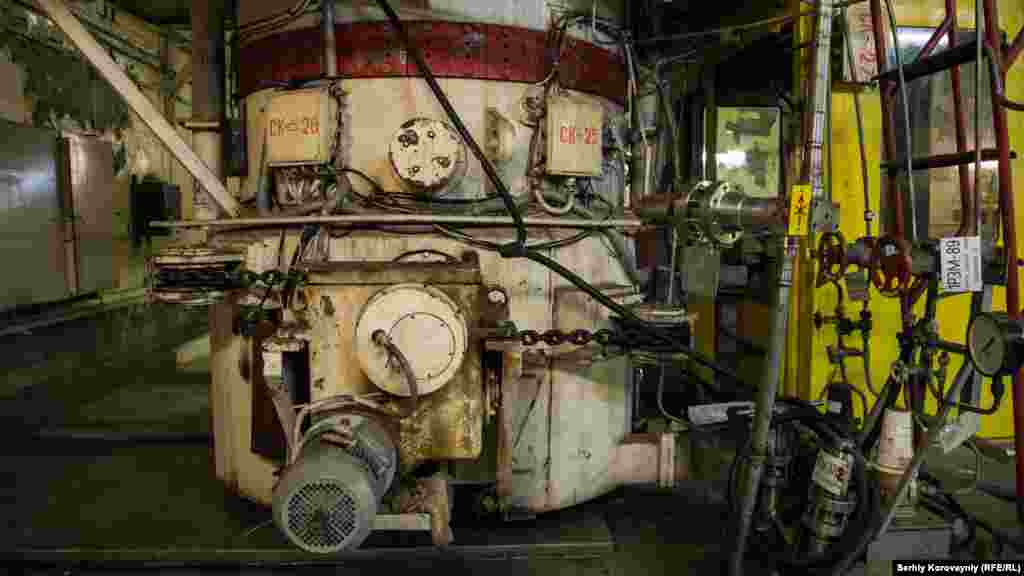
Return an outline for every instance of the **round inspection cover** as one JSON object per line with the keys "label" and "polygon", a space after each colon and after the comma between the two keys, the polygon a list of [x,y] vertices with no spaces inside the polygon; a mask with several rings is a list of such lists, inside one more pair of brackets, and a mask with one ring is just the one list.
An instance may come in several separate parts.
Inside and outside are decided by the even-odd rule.
{"label": "round inspection cover", "polygon": [[374,295],[364,307],[357,321],[355,333],[355,349],[361,368],[374,384],[388,393],[406,397],[411,396],[410,386],[385,348],[374,343],[371,336],[378,330],[383,330],[407,359],[416,378],[418,394],[423,395],[436,391],[449,382],[461,366],[468,347],[468,329],[465,318],[454,301],[439,289],[419,284],[404,284],[387,288]]}
{"label": "round inspection cover", "polygon": [[413,190],[435,192],[457,184],[466,172],[466,147],[457,133],[445,123],[427,118],[416,118],[403,124],[395,134],[389,146],[389,154],[393,168],[404,185]]}

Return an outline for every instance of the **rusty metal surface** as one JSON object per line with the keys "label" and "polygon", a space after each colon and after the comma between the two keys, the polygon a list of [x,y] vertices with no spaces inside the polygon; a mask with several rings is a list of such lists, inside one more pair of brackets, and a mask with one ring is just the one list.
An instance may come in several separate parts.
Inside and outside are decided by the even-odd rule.
{"label": "rusty metal surface", "polygon": [[414,484],[402,488],[393,500],[391,506],[403,515],[427,515],[429,519],[428,523],[433,543],[439,546],[448,545],[454,539],[450,526],[450,509],[448,483],[445,478],[438,476],[420,479]]}
{"label": "rusty metal surface", "polygon": [[[445,268],[452,265],[431,263],[370,263],[345,263],[348,272],[333,276],[332,284],[309,285],[303,289],[308,307],[303,314],[312,327],[311,349],[311,400],[316,400],[340,394],[366,395],[378,391],[359,366],[353,341],[358,317],[365,303],[380,290],[392,285],[397,278],[407,282],[410,278],[385,269],[417,271],[422,281],[442,291],[454,301],[468,317],[468,324],[473,327],[477,321],[480,286],[467,280],[479,277],[479,270],[462,269],[462,274],[471,274],[459,284],[440,283],[452,276]],[[407,471],[424,460],[479,458],[482,448],[484,402],[481,364],[476,360],[480,355],[479,343],[471,340],[465,361],[450,382],[438,391],[420,398],[415,411],[401,421],[398,444],[402,468]],[[387,407],[400,413],[408,404],[408,400],[395,398],[386,401]],[[378,283],[369,283],[375,277]]]}
{"label": "rusty metal surface", "polygon": [[[433,454],[456,453],[455,459],[498,467],[485,477],[497,480],[503,508],[537,512],[571,506],[614,487],[615,477],[610,473],[616,446],[625,436],[626,379],[624,361],[602,362],[587,348],[561,356],[553,351],[510,348],[486,353],[501,358],[483,383],[480,340],[476,338],[460,374],[440,391],[422,399],[420,409],[396,430],[403,466]],[[378,290],[406,279],[380,274],[380,284],[364,284],[361,275],[343,272],[332,280],[326,270],[401,268],[389,262],[402,254],[430,248],[458,257],[466,247],[449,239],[426,234],[402,235],[358,230],[347,237],[331,239],[331,258],[339,260],[373,259],[377,262],[323,266],[323,284],[305,285],[303,302],[311,308],[297,320],[310,324],[313,400],[340,393],[363,394],[379,391],[361,372],[353,354],[352,335],[361,306]],[[474,312],[469,325],[479,327],[490,287],[501,287],[507,299],[507,310],[493,309],[492,323],[507,317],[523,327],[537,330],[605,327],[605,319],[587,304],[587,297],[554,277],[547,269],[501,258],[497,253],[479,252],[480,284],[440,284],[420,279],[444,290],[452,299]],[[249,443],[251,381],[238,372],[239,350],[213,345],[214,380],[226,406],[215,410],[215,421],[226,427],[232,417],[242,422],[237,430],[217,430],[217,444],[238,446],[226,457],[232,469],[217,474],[235,489],[263,502],[274,478],[268,462],[251,453]],[[558,261],[606,288],[629,284],[618,262],[598,237],[557,252]],[[278,262],[279,231],[231,230],[216,234],[216,242],[224,247],[253,243],[252,265]],[[478,237],[498,242],[509,240],[509,231],[477,230]],[[298,231],[286,238],[284,257],[293,254]],[[488,438],[482,438],[486,410],[494,410]],[[443,269],[447,264],[416,262],[419,269]],[[465,436],[472,450],[459,448]],[[468,424],[472,435],[462,432]]]}
{"label": "rusty metal surface", "polygon": [[385,285],[403,283],[476,285],[481,282],[479,266],[473,262],[399,262],[377,261],[353,261],[347,262],[314,263],[306,266],[308,285]]}
{"label": "rusty metal surface", "polygon": [[[410,21],[406,25],[413,40],[422,47],[425,59],[437,77],[460,78],[536,83],[547,75],[543,66],[546,32],[493,24]],[[243,94],[249,94],[270,82],[319,77],[321,70],[318,59],[309,57],[321,51],[320,28],[308,28],[286,32],[258,40],[240,48],[240,89]],[[336,25],[338,69],[340,75],[350,78],[401,77],[420,75],[414,63],[407,58],[399,40],[384,22],[361,22]],[[624,102],[626,77],[622,57],[595,45],[576,39],[570,39],[564,52],[567,62],[561,68],[562,87],[598,95],[620,103]]]}
{"label": "rusty metal surface", "polygon": [[113,248],[113,214],[111,207],[114,186],[113,151],[111,144],[95,138],[73,135],[66,137],[67,145],[74,224],[75,250],[77,257],[77,293],[88,293],[112,288],[114,283]]}

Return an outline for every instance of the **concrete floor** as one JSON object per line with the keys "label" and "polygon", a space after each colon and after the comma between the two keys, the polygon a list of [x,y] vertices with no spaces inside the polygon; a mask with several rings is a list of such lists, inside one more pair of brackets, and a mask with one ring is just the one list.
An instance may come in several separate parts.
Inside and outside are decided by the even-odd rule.
{"label": "concrete floor", "polygon": [[[210,419],[207,392],[209,368],[202,360],[177,372],[165,364],[147,373],[118,374],[115,370],[100,376],[86,389],[79,380],[74,390],[49,390],[0,403],[5,428],[21,440],[4,443],[0,479],[0,507],[9,521],[0,525],[0,542],[13,549],[60,549],[68,560],[99,552],[115,558],[138,559],[142,557],[216,559],[224,561],[309,560],[289,546],[268,522],[269,511],[228,495],[213,475],[211,450],[205,442],[139,445],[80,441],[27,440],[15,423],[26,413],[46,427],[83,431],[115,428],[123,432],[208,434]],[[491,563],[472,553],[468,559],[450,554],[417,560],[402,557],[398,562],[404,569],[409,562],[435,568],[438,561],[458,572],[496,571],[500,573],[616,575],[623,574],[718,573],[725,532],[726,512],[718,494],[696,480],[674,497],[629,493],[576,509],[491,531],[455,524],[456,546],[499,544],[509,546],[545,543],[547,547],[512,549],[486,556],[511,561]],[[967,507],[1010,531],[1015,524],[1013,507],[985,495],[964,496]],[[988,464],[985,472],[988,479],[1012,478],[1012,467]],[[948,460],[944,465],[952,468],[971,459],[965,455]],[[358,556],[350,561],[356,572],[363,564]],[[371,567],[379,574],[379,562]]]}

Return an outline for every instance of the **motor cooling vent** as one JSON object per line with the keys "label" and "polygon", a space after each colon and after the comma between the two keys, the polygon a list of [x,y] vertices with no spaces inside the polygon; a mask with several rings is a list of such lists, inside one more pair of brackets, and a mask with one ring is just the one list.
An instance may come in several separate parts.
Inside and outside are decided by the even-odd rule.
{"label": "motor cooling vent", "polygon": [[[296,547],[315,554],[331,554],[358,547],[370,533],[381,497],[387,492],[397,467],[396,449],[384,429],[368,418],[358,415],[345,415],[326,419],[316,424],[306,433],[307,441],[300,455],[283,473],[273,493],[273,513],[275,524]],[[354,442],[346,446],[322,440],[321,434],[343,428],[349,430]]]}
{"label": "motor cooling vent", "polygon": [[343,486],[328,482],[317,482],[304,485],[290,497],[286,506],[287,522],[288,530],[297,541],[302,542],[302,548],[313,552],[328,553],[347,546],[357,528],[357,500]]}

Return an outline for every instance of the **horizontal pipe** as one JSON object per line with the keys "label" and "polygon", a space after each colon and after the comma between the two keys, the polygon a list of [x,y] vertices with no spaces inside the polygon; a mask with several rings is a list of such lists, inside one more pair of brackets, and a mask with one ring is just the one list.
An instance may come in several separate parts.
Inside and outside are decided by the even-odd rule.
{"label": "horizontal pipe", "polygon": [[935,345],[939,350],[960,355],[968,355],[968,348],[964,345],[958,343],[941,340],[936,340]]}
{"label": "horizontal pipe", "polygon": [[746,197],[741,205],[725,212],[739,223],[739,228],[747,230],[773,227],[782,223],[781,218],[780,201],[776,198],[766,198]]}
{"label": "horizontal pipe", "polygon": [[[238,218],[203,221],[154,221],[149,225],[159,228],[243,227],[319,224],[338,224],[347,225],[370,224],[407,225],[425,224],[490,226],[499,227],[510,227],[516,225],[510,217],[461,216],[412,214],[369,214],[361,215],[306,216],[253,218]],[[640,228],[645,224],[639,219],[620,219],[598,220],[545,218],[523,218],[525,226],[556,228],[604,229],[617,228]]]}

